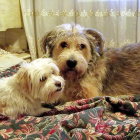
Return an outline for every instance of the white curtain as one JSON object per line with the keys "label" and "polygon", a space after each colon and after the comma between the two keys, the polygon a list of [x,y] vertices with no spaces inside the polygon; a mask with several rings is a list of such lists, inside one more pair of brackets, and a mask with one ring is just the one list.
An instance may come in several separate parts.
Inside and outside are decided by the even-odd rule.
{"label": "white curtain", "polygon": [[74,22],[82,25],[86,27],[96,28],[103,33],[106,39],[106,47],[120,47],[125,44],[137,42],[140,42],[140,4],[139,0],[21,0],[21,6],[24,24],[28,41],[32,59],[42,56],[42,50],[39,42],[42,37],[45,33],[49,31],[57,25],[64,23],[70,23]]}

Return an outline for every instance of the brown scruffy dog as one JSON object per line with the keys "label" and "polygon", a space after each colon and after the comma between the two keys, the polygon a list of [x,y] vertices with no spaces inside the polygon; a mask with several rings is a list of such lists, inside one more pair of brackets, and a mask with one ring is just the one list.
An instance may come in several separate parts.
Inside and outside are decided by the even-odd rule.
{"label": "brown scruffy dog", "polygon": [[122,48],[103,50],[104,44],[104,39],[101,33],[94,29],[84,28],[79,25],[64,24],[59,26],[58,26],[44,36],[41,42],[42,46],[46,53],[50,57],[51,57],[56,61],[58,66],[60,69],[61,73],[66,80],[66,84],[64,92],[64,96],[62,98],[63,101],[68,101],[75,100],[83,98],[89,98],[97,96],[108,95],[113,96],[135,94],[140,94],[140,44],[135,44],[126,46]]}

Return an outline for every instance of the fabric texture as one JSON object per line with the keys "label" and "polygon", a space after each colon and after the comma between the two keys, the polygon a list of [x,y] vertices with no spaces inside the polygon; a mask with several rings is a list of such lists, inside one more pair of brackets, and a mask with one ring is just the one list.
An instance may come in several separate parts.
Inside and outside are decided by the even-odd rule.
{"label": "fabric texture", "polygon": [[8,52],[2,49],[0,49],[0,72],[1,72],[13,66],[23,63],[25,61],[23,59],[19,58]]}
{"label": "fabric texture", "polygon": [[[69,102],[64,105],[55,107],[49,112],[43,113],[40,117],[26,116],[21,116],[15,120],[11,120],[5,116],[0,115],[0,139],[24,140],[29,140],[33,139],[38,140],[68,140],[72,139],[73,140],[82,140],[86,139],[91,140],[95,139],[102,140],[140,140],[140,96],[136,96],[123,96],[118,98],[110,97],[96,97],[91,99],[87,99],[79,100],[73,102]],[[7,76],[9,76],[11,70],[11,75],[14,74],[19,67],[15,66],[16,67],[11,67],[8,71],[9,72]]]}
{"label": "fabric texture", "polygon": [[5,77],[9,77],[13,75],[17,72],[20,67],[20,64],[16,65],[15,65],[9,68],[4,71],[1,71],[0,74],[0,79]]}
{"label": "fabric texture", "polygon": [[69,103],[68,105],[65,105],[46,113],[41,117],[25,116],[21,117],[16,120],[8,120],[3,116],[1,116],[0,129],[0,139],[14,139],[14,138],[30,140],[33,139],[56,139],[61,140],[59,139],[66,140],[73,139],[77,140],[92,139],[106,140],[119,139],[117,140],[131,139],[138,140],[140,137],[140,111],[139,113],[140,105],[140,97],[135,97],[131,96],[131,97],[118,98],[108,97],[98,97],[91,99],[81,100]]}

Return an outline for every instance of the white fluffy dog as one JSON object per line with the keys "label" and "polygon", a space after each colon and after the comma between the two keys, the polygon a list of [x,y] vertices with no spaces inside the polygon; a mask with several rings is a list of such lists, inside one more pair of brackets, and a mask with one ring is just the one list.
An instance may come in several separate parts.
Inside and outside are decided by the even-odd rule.
{"label": "white fluffy dog", "polygon": [[30,63],[28,63],[24,64],[16,74],[10,77],[6,78],[0,79],[0,114],[5,115],[11,118],[16,118],[19,114],[35,115],[35,116],[47,111],[50,109],[44,108],[41,105],[42,102],[47,103],[53,103],[58,100],[62,93],[64,86],[64,82],[63,78],[59,75],[59,70],[58,68],[52,59],[46,58],[42,58],[34,60]]}

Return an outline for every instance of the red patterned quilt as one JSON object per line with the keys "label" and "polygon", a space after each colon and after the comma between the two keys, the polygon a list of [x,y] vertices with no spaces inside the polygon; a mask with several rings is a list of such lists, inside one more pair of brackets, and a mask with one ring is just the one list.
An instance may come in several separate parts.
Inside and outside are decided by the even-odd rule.
{"label": "red patterned quilt", "polygon": [[23,116],[15,120],[11,120],[3,116],[0,116],[0,140],[6,139],[19,140],[72,140],[83,140],[85,139],[92,140],[96,139],[101,140],[140,140],[140,96],[124,96],[119,98],[109,97],[95,97],[97,98],[79,100],[74,102],[70,102],[62,106],[58,106],[47,113],[45,113],[40,117],[27,116]]}

